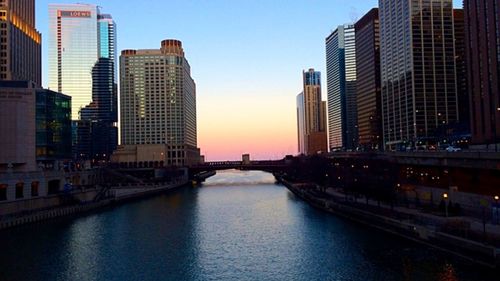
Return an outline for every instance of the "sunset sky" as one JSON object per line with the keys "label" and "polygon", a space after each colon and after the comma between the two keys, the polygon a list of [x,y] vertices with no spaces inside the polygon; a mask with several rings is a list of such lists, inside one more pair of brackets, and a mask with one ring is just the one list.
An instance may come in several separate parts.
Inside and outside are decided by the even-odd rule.
{"label": "sunset sky", "polygon": [[[312,68],[322,72],[323,97],[326,101],[325,37],[340,24],[352,22],[364,15],[371,8],[377,6],[378,0],[197,0],[143,0],[135,2],[120,0],[96,0],[86,2],[102,6],[102,13],[111,13],[118,26],[118,51],[125,49],[159,49],[161,40],[171,38],[181,40],[197,86],[198,144],[207,161],[241,159],[241,154],[250,152],[252,159],[274,159],[297,153],[297,143],[295,98],[302,88],[302,70]],[[37,0],[37,26],[43,37],[43,64],[44,86],[48,86],[47,48],[48,30],[48,3],[75,3],[80,1]],[[455,6],[460,8],[461,0],[455,0]]]}

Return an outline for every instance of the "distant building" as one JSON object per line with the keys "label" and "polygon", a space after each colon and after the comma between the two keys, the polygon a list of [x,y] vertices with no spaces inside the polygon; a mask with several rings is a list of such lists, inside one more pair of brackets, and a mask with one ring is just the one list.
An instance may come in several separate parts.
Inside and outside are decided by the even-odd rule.
{"label": "distant building", "polygon": [[40,89],[36,91],[36,159],[39,165],[43,165],[44,167],[58,169],[58,165],[62,162],[71,160],[72,156],[71,152],[72,146],[71,117],[71,97],[63,94],[48,90]]}
{"label": "distant building", "polygon": [[321,88],[321,74],[313,69],[309,69],[309,71],[303,71],[303,92],[297,96],[297,115],[298,137],[298,148],[300,154],[311,155],[321,152],[327,152],[328,148],[327,144],[326,123],[326,103],[322,101]]}
{"label": "distant building", "polygon": [[[90,134],[86,136],[73,136],[75,141],[74,154],[79,160],[108,160],[118,143],[118,133],[117,124],[118,120],[116,72],[116,26],[111,16],[107,14],[102,14],[98,6],[89,4],[49,4],[50,24],[49,49],[49,85],[51,89],[70,95],[72,99],[72,114],[76,127],[73,131],[80,134],[86,132]],[[76,143],[76,140],[88,139],[91,143]],[[81,129],[88,124],[89,128]],[[93,137],[97,134],[101,137]],[[87,150],[78,150],[83,148]]]}
{"label": "distant building", "polygon": [[305,123],[305,106],[304,93],[302,92],[296,97],[297,111],[297,121],[298,143],[298,150],[299,154],[305,154],[306,150],[307,150],[306,145]]}
{"label": "distant building", "polygon": [[12,172],[28,172],[37,170],[36,161],[36,121],[36,83],[28,81],[0,81],[0,88],[0,173],[9,171]]}
{"label": "distant building", "polygon": [[353,149],[357,147],[358,141],[357,109],[356,88],[356,59],[355,30],[354,25],[348,24],[340,26],[326,38],[327,83],[328,93],[328,109],[329,143],[330,150],[343,148],[348,149]]}
{"label": "distant building", "polygon": [[380,24],[382,103],[384,142],[386,149],[394,149],[434,138],[437,130],[459,120],[458,112],[455,49],[454,43],[453,6],[453,0],[422,1],[418,0],[401,1],[397,0],[379,0]]}
{"label": "distant building", "polygon": [[500,21],[499,17],[500,13],[500,4],[498,0],[464,0],[466,49],[467,72],[468,92],[471,98],[471,118],[472,140],[474,144],[485,144],[500,143]]}
{"label": "distant building", "polygon": [[121,163],[130,162],[145,162],[171,166],[186,166],[199,163],[200,155],[197,145],[196,104],[196,90],[194,81],[191,77],[189,63],[185,57],[181,42],[177,40],[163,40],[160,50],[124,50],[120,58],[121,94],[121,145],[113,156],[112,161]]}
{"label": "distant building", "polygon": [[250,155],[251,154],[243,154],[242,157],[242,163],[243,165],[247,165],[251,164]]}
{"label": "distant building", "polygon": [[380,64],[380,31],[378,7],[371,10],[355,24],[356,42],[356,71],[357,75],[356,86],[356,91],[358,115],[359,144],[363,149],[370,150],[378,150],[383,149],[383,134],[382,130],[381,101]]}
{"label": "distant building", "polygon": [[39,88],[41,85],[41,35],[35,28],[35,0],[2,0],[0,3],[0,80],[4,80],[33,81]]}

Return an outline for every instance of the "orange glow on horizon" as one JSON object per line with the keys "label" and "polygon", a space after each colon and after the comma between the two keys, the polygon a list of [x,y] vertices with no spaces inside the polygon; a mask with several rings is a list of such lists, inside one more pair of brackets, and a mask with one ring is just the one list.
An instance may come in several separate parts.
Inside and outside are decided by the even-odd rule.
{"label": "orange glow on horizon", "polygon": [[253,160],[281,159],[288,154],[296,154],[296,113],[293,94],[289,96],[269,96],[264,99],[252,97],[204,97],[198,96],[199,103],[204,105],[198,107],[198,143],[201,149],[201,153],[206,156],[206,161],[235,160],[240,160],[242,154],[249,153]]}

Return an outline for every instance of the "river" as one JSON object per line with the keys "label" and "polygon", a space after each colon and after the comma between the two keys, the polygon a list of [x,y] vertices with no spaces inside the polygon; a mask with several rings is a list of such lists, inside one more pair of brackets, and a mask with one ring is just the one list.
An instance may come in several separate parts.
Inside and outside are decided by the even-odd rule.
{"label": "river", "polygon": [[469,281],[494,280],[491,272],[454,259],[436,251],[314,209],[297,198],[284,187],[275,184],[272,175],[260,172],[221,171],[201,187],[186,187],[163,195],[118,206],[76,218],[67,218],[0,232],[0,280],[201,280],[349,280],[353,281],[384,280],[410,280]]}

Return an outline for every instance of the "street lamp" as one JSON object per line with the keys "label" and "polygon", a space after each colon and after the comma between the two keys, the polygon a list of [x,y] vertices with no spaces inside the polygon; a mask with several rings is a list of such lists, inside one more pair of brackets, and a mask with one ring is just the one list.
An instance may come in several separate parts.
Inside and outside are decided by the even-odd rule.
{"label": "street lamp", "polygon": [[497,194],[496,196],[494,196],[496,211],[496,219],[498,225],[499,223],[499,210],[498,212],[499,206],[499,202],[500,198]]}
{"label": "street lamp", "polygon": [[443,195],[442,196],[445,203],[445,212],[447,218],[448,216],[448,203],[447,205],[448,197],[449,197],[447,193],[443,193]]}

